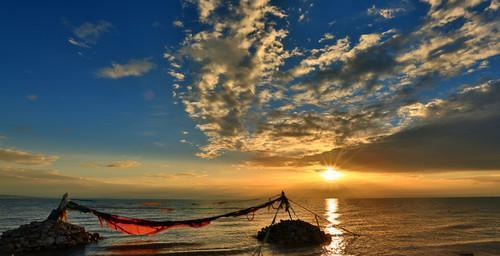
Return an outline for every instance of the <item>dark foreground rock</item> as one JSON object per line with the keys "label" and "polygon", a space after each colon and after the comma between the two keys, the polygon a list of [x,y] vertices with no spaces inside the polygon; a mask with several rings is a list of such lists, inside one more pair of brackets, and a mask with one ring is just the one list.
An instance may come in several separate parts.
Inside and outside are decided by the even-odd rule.
{"label": "dark foreground rock", "polygon": [[23,225],[16,229],[5,231],[0,238],[0,252],[9,253],[35,251],[58,248],[67,248],[91,243],[101,239],[98,233],[93,233],[86,232],[84,228],[79,226],[61,221],[49,220],[39,222],[33,222],[29,224]]}
{"label": "dark foreground rock", "polygon": [[316,226],[301,220],[282,220],[280,222],[262,229],[258,233],[256,238],[260,241],[264,241],[267,232],[270,229],[267,241],[269,243],[289,247],[306,246],[319,245],[331,242],[331,236],[322,231]]}

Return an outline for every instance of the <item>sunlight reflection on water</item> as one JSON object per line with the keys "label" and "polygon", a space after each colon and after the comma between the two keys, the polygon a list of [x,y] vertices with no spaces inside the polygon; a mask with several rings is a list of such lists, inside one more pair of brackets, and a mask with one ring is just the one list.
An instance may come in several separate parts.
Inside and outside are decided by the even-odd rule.
{"label": "sunlight reflection on water", "polygon": [[342,234],[343,234],[341,230],[334,226],[340,224],[339,218],[340,214],[338,212],[338,199],[334,198],[325,199],[325,204],[326,218],[332,223],[327,225],[325,232],[332,236],[332,240],[330,244],[326,246],[326,252],[324,255],[332,256],[339,255],[343,255],[343,244],[344,246],[343,239]]}

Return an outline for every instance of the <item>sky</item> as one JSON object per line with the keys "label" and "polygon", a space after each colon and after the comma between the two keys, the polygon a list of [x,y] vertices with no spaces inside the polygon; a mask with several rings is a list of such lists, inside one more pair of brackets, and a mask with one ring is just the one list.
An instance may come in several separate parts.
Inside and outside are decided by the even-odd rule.
{"label": "sky", "polygon": [[56,197],[66,192],[76,197],[147,198],[237,198],[273,195],[284,189],[297,196],[344,197],[500,196],[500,25],[498,0],[416,1],[267,1],[180,0],[168,1],[7,1],[0,8],[1,57],[0,66],[0,194]]}

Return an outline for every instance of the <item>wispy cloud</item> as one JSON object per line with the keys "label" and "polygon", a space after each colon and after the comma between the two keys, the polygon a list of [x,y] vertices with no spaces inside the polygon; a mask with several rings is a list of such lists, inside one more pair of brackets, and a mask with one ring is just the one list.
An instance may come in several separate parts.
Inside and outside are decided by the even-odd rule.
{"label": "wispy cloud", "polygon": [[146,174],[146,177],[157,178],[168,179],[187,178],[187,179],[194,178],[200,178],[208,176],[206,172],[198,172],[188,171],[190,172],[186,172],[166,173],[160,173]]}
{"label": "wispy cloud", "polygon": [[82,167],[91,168],[115,168],[120,169],[135,168],[141,166],[142,164],[141,162],[134,160],[120,160],[118,161],[107,162],[102,163],[96,162],[86,162],[81,164]]}
{"label": "wispy cloud", "polygon": [[0,161],[26,165],[48,165],[55,161],[59,158],[58,156],[38,154],[28,152],[15,149],[0,148]]}
{"label": "wispy cloud", "polygon": [[184,27],[184,26],[183,22],[179,20],[176,20],[172,22],[172,24],[174,27],[178,27],[180,28]]}
{"label": "wispy cloud", "polygon": [[7,177],[22,179],[40,180],[62,181],[69,180],[75,180],[75,178],[73,177],[62,175],[58,172],[54,170],[39,170],[24,168],[0,167],[0,176]]}
{"label": "wispy cloud", "polygon": [[[184,198],[188,197],[195,198],[206,198],[215,197],[220,198],[227,194],[228,189],[222,186],[215,188],[211,185],[197,185],[197,186],[168,183],[168,187],[160,179],[183,179],[188,182],[199,177],[204,177],[200,171],[199,175],[189,172],[184,172],[174,173],[173,176],[161,175],[148,177],[147,175],[137,176],[135,181],[131,183],[129,178],[125,181],[118,178],[86,177],[74,176],[62,173],[56,170],[48,169],[37,169],[5,167],[0,166],[0,194],[22,195],[31,196],[33,195],[59,197],[66,192],[69,192],[73,198],[82,197],[91,197],[122,198],[126,196],[130,198],[158,198],[171,197]],[[156,181],[159,182],[155,184],[150,184]]]}
{"label": "wispy cloud", "polygon": [[156,66],[148,59],[130,59],[127,63],[123,64],[116,63],[112,63],[110,67],[100,69],[98,73],[101,77],[113,79],[117,79],[127,77],[136,77],[141,76],[147,73],[152,70]]}
{"label": "wispy cloud", "polygon": [[134,168],[140,166],[141,164],[140,162],[133,160],[120,160],[122,161],[117,161],[106,164],[105,166],[111,168]]}
{"label": "wispy cloud", "polygon": [[84,48],[90,48],[90,46],[83,42],[78,41],[73,38],[69,38],[68,40],[68,44],[69,43],[76,46]]}
{"label": "wispy cloud", "polygon": [[68,39],[68,43],[83,48],[90,48],[90,45],[95,45],[103,34],[110,31],[114,27],[109,21],[101,20],[103,21],[91,22],[86,22],[78,26],[73,29],[73,35],[75,36]]}
{"label": "wispy cloud", "polygon": [[97,42],[97,41],[103,33],[107,32],[112,28],[112,24],[106,21],[99,21],[95,23],[87,22],[86,22],[73,30],[74,34],[79,38],[86,41],[87,42],[93,43]]}

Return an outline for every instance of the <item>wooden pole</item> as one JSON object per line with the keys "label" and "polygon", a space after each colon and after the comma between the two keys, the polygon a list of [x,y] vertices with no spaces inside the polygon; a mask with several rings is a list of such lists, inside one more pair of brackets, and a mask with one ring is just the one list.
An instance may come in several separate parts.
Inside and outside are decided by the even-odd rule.
{"label": "wooden pole", "polygon": [[68,193],[65,193],[62,198],[57,208],[52,210],[52,211],[48,217],[47,220],[59,220],[62,216],[64,212],[69,201],[69,198]]}

